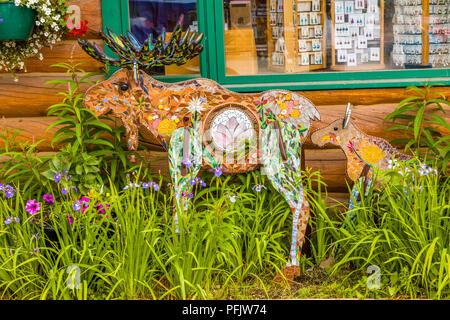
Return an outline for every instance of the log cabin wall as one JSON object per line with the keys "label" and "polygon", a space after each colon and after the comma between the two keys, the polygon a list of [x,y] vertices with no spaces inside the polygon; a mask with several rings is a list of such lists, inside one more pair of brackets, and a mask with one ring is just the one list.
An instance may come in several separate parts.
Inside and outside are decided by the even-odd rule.
{"label": "log cabin wall", "polygon": [[[18,82],[9,74],[0,72],[0,116],[5,118],[0,124],[0,128],[18,129],[22,131],[17,140],[30,142],[46,139],[38,148],[41,153],[55,152],[61,146],[51,146],[50,142],[57,127],[47,132],[47,128],[56,118],[46,116],[48,107],[61,101],[61,96],[55,95],[59,91],[65,91],[64,86],[55,87],[45,84],[48,80],[67,79],[68,75],[58,68],[51,67],[52,64],[69,61],[86,63],[83,67],[87,72],[102,71],[102,64],[91,58],[81,49],[76,40],[72,39],[62,41],[51,49],[47,48],[42,51],[44,58],[43,62],[36,58],[29,59],[26,63],[27,72],[20,73]],[[313,91],[299,91],[298,93],[310,99],[317,107],[323,120],[313,123],[312,130],[319,128],[344,115],[347,102],[354,104],[352,119],[359,127],[369,134],[381,137],[389,141],[400,136],[396,132],[385,132],[389,125],[383,123],[383,119],[394,110],[399,101],[407,97],[404,88],[382,88],[378,89],[356,89]],[[328,186],[328,192],[339,200],[347,199],[347,191],[344,154],[340,149],[330,148],[318,149],[307,142],[305,152],[306,166],[316,170],[320,170],[324,180]],[[81,20],[88,20],[88,32],[84,38],[95,41],[102,46],[102,42],[99,38],[98,32],[102,27],[101,0],[73,0],[69,3],[77,5],[81,8]],[[168,165],[167,160],[161,160],[154,163],[153,171],[168,175]],[[147,156],[151,158],[166,158],[166,154],[156,149]],[[443,87],[440,91],[449,96],[450,92],[450,87]],[[450,116],[447,112],[447,122]],[[0,141],[0,146],[5,142]]]}

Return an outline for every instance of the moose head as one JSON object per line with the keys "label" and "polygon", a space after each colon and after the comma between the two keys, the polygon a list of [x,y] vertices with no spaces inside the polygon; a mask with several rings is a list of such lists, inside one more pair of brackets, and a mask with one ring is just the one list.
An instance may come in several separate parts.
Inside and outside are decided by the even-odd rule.
{"label": "moose head", "polygon": [[311,141],[315,144],[321,147],[327,144],[331,144],[337,146],[341,146],[345,145],[347,138],[351,136],[351,131],[353,126],[350,122],[351,109],[351,105],[349,102],[343,119],[338,119],[334,121],[325,127],[314,131],[311,135]]}
{"label": "moose head", "polygon": [[92,87],[86,92],[85,105],[99,115],[103,115],[112,109],[116,112],[126,112],[130,105],[134,106],[143,104],[148,94],[147,80],[151,77],[146,73],[153,67],[172,65],[181,65],[199,54],[203,48],[202,41],[203,35],[196,32],[182,32],[183,15],[181,15],[169,39],[166,43],[166,33],[165,28],[156,39],[152,39],[152,34],[142,43],[129,31],[124,35],[118,35],[108,28],[106,33],[100,31],[99,33],[105,44],[116,54],[118,58],[112,58],[106,55],[95,42],[91,43],[86,40],[78,40],[84,51],[96,60],[113,67],[122,68],[116,72],[108,79]]}

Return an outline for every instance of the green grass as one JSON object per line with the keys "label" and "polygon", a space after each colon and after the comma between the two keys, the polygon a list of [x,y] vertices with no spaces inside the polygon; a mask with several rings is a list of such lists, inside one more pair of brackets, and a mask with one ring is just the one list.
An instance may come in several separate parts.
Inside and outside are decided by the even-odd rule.
{"label": "green grass", "polygon": [[[348,230],[340,229],[342,218],[335,208],[326,206],[326,193],[322,187],[315,191],[310,188],[313,181],[321,183],[317,173],[307,172],[306,184],[313,217],[310,221],[312,232],[309,236],[310,254],[301,256],[302,275],[292,287],[274,284],[271,280],[287,263],[291,228],[291,212],[283,197],[270,187],[265,177],[254,173],[216,178],[210,175],[205,178],[208,188],[197,187],[188,212],[180,218],[181,233],[176,233],[173,221],[173,202],[167,180],[153,177],[153,181],[160,180],[161,191],[138,189],[118,190],[111,184],[108,194],[97,191],[90,195],[89,208],[82,214],[73,210],[72,204],[80,195],[58,196],[55,204],[46,204],[40,198],[41,211],[33,217],[25,211],[25,202],[32,197],[19,189],[16,196],[11,199],[0,196],[0,299],[195,299],[376,298],[390,299],[407,298],[449,298],[449,292],[449,180],[429,177],[420,180],[421,192],[404,194],[403,189],[392,186],[380,194],[362,198],[362,205]],[[366,267],[373,264],[381,268],[381,289],[368,290]],[[325,272],[318,267],[336,241],[341,247],[334,266]],[[79,267],[80,285],[78,289],[69,285],[74,275],[67,272],[73,266]],[[44,224],[53,227],[57,241],[50,241],[44,230]],[[106,214],[99,214],[92,204],[111,204]],[[251,189],[256,184],[265,184],[268,188],[258,193]],[[3,223],[9,216],[21,218],[21,222]],[[236,202],[230,202],[230,194],[239,195]],[[73,216],[73,225],[68,223],[68,214]],[[39,239],[32,237],[39,231]],[[55,187],[54,196],[60,194]]]}

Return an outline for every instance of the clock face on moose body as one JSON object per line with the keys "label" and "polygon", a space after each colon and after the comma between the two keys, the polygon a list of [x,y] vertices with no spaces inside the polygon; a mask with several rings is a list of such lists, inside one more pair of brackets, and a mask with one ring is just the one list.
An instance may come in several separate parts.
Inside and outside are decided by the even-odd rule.
{"label": "clock face on moose body", "polygon": [[218,150],[228,152],[235,152],[240,150],[245,146],[245,142],[255,137],[254,122],[248,114],[243,109],[232,107],[224,108],[215,114],[211,120],[209,129],[211,138],[214,145]]}

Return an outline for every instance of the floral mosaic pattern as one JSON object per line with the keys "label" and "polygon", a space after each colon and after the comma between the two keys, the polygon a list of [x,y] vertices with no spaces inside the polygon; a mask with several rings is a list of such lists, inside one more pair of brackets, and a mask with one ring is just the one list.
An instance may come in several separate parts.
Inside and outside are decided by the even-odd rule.
{"label": "floral mosaic pattern", "polygon": [[[308,99],[286,90],[274,90],[253,94],[242,94],[231,92],[212,80],[204,79],[197,79],[171,84],[159,82],[137,68],[144,62],[123,57],[112,62],[129,69],[120,69],[108,79],[90,88],[86,94],[85,105],[99,116],[110,112],[124,124],[126,130],[129,150],[138,149],[138,137],[140,129],[149,133],[163,146],[168,150],[170,170],[176,202],[175,224],[178,229],[178,214],[187,209],[188,201],[192,196],[192,184],[202,166],[210,166],[217,177],[224,172],[229,173],[246,172],[257,168],[260,164],[264,165],[269,178],[275,187],[286,199],[294,214],[292,235],[291,260],[285,273],[292,281],[292,276],[299,273],[299,257],[309,215],[309,207],[304,195],[300,171],[301,157],[301,143],[306,137],[312,120],[320,118],[318,111]],[[109,31],[109,36],[102,35],[105,39],[105,43],[114,50],[124,49],[133,42],[133,37],[128,33],[129,44],[124,43],[113,33]],[[81,42],[83,48],[92,56],[101,61],[107,60],[96,47],[87,42]],[[231,152],[243,153],[245,161],[237,163],[225,161],[222,154]],[[262,143],[247,145],[244,141],[256,139],[258,134],[262,134]],[[286,147],[287,159],[282,160],[278,147],[280,143]],[[281,134],[280,140],[273,126],[274,122],[279,125]],[[209,133],[216,148],[211,148],[206,138]],[[138,42],[136,49],[144,50]],[[184,152],[187,144],[190,151]],[[175,46],[170,40],[169,45]]]}

